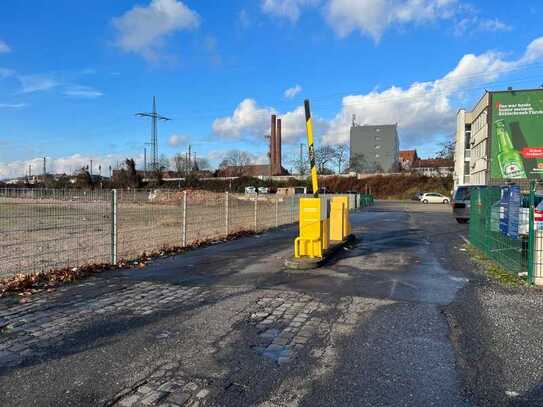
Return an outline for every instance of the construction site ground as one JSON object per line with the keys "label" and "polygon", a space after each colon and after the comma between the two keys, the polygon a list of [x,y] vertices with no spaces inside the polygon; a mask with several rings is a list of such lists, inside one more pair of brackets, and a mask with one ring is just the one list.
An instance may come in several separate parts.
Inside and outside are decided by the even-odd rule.
{"label": "construction site ground", "polygon": [[292,273],[284,267],[284,259],[292,254],[296,227],[287,227],[151,262],[144,268],[106,273],[39,294],[22,303],[17,295],[0,300],[0,406],[385,406],[448,406],[543,405],[543,329],[543,296],[541,291],[524,288],[505,288],[487,278],[479,266],[472,263],[464,246],[468,226],[456,224],[448,206],[398,202],[378,202],[375,207],[350,215],[356,240],[320,269]]}

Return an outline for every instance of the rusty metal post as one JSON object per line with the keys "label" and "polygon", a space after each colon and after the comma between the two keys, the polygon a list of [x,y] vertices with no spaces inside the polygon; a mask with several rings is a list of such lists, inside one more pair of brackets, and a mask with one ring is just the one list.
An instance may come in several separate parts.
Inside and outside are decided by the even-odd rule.
{"label": "rusty metal post", "polygon": [[276,173],[276,155],[277,151],[276,138],[276,133],[277,117],[274,113],[271,117],[271,175],[275,175]]}
{"label": "rusty metal post", "polygon": [[276,174],[281,175],[282,175],[282,121],[281,119],[277,119],[276,134]]}

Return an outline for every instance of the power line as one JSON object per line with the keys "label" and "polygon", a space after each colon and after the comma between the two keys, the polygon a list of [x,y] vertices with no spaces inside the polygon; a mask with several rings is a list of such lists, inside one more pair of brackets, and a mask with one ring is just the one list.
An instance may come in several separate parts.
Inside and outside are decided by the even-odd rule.
{"label": "power line", "polygon": [[153,111],[150,113],[137,113],[136,116],[141,117],[149,117],[152,119],[151,136],[151,141],[150,143],[152,151],[151,153],[152,157],[152,170],[159,170],[158,155],[158,121],[168,121],[172,120],[157,113],[156,106],[156,98],[157,97],[153,96]]}

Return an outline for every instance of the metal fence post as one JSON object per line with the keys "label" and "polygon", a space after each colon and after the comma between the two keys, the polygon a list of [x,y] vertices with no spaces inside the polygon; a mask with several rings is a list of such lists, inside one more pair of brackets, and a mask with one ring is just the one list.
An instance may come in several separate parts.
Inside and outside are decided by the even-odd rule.
{"label": "metal fence post", "polygon": [[187,244],[186,235],[186,223],[187,203],[187,190],[183,191],[183,212],[182,217],[183,221],[182,230],[182,245],[184,248]]}
{"label": "metal fence post", "polygon": [[112,221],[111,230],[111,262],[113,265],[117,264],[117,205],[117,190],[113,188],[111,196],[111,217]]}
{"label": "metal fence post", "polygon": [[278,202],[279,202],[277,197],[275,197],[275,227],[277,228],[279,226],[278,211]]}
{"label": "metal fence post", "polygon": [[229,192],[225,192],[225,233],[228,238],[229,235]]}
{"label": "metal fence post", "polygon": [[291,196],[290,213],[290,224],[294,223],[294,195]]}
{"label": "metal fence post", "polygon": [[255,196],[254,213],[254,231],[257,232],[258,230],[258,196]]}
{"label": "metal fence post", "polygon": [[535,230],[534,226],[535,216],[534,212],[535,202],[535,182],[531,180],[530,184],[529,205],[529,226],[528,249],[528,268],[527,272],[528,276],[528,282],[533,284],[534,280],[534,254]]}

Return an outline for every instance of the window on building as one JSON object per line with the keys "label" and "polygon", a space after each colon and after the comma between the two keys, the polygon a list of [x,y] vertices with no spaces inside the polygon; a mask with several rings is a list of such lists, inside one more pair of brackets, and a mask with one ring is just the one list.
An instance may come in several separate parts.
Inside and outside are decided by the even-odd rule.
{"label": "window on building", "polygon": [[380,158],[380,154],[376,154],[375,157],[376,158]]}
{"label": "window on building", "polygon": [[471,125],[467,124],[465,127],[465,137],[464,142],[465,140],[464,146],[465,150],[470,149],[471,133]]}
{"label": "window on building", "polygon": [[374,146],[376,150],[380,149],[381,147],[382,146],[378,144]]}
{"label": "window on building", "polygon": [[375,141],[380,141],[381,139],[381,137],[379,136],[375,136]]}

